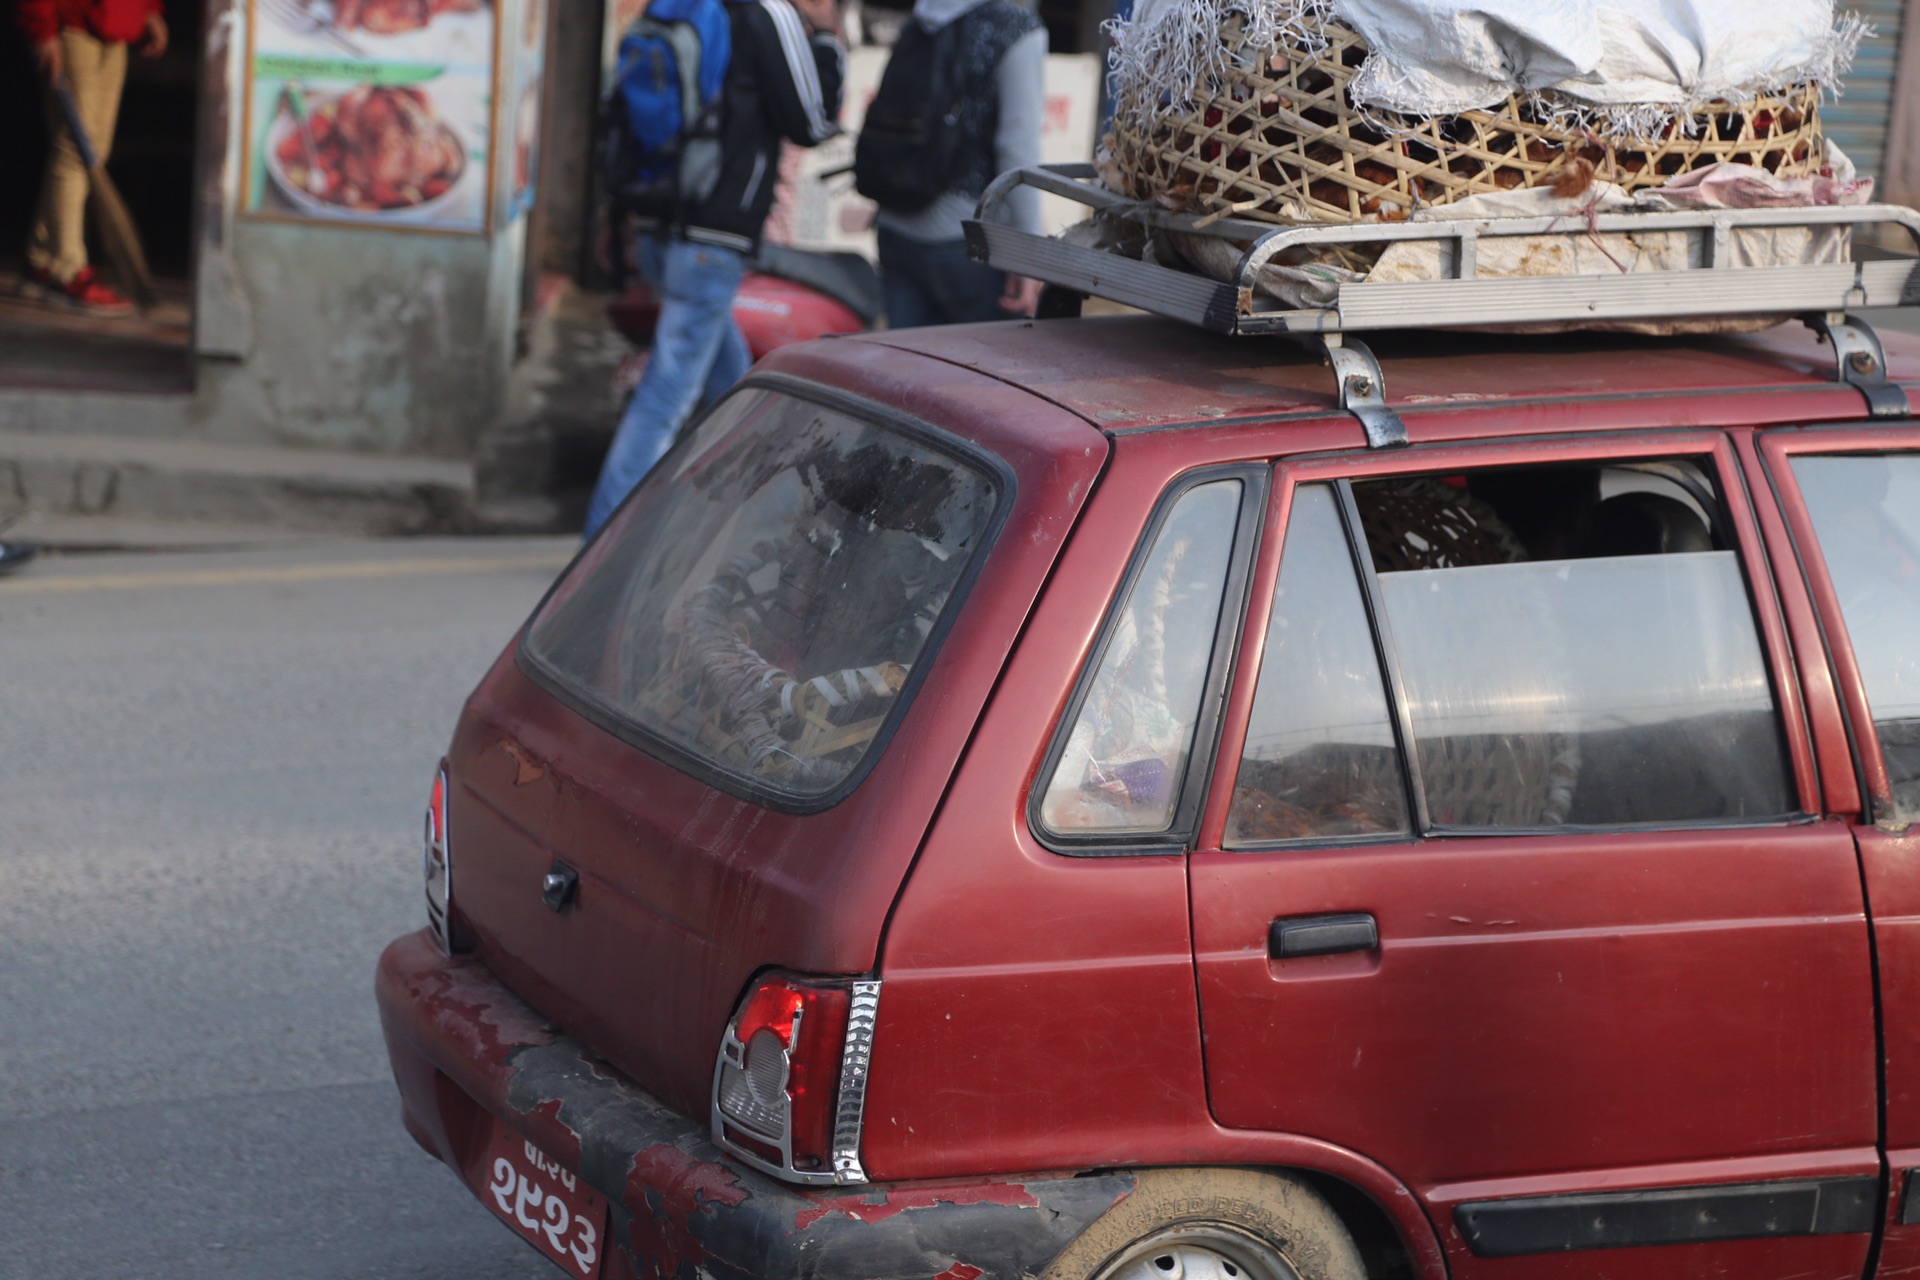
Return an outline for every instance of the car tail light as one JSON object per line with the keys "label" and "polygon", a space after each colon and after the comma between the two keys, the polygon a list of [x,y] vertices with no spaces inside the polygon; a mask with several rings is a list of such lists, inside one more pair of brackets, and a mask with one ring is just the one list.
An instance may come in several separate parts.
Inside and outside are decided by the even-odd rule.
{"label": "car tail light", "polygon": [[428,920],[431,933],[442,950],[450,952],[449,911],[451,896],[448,833],[446,814],[448,779],[444,760],[434,777],[425,819],[423,869]]}
{"label": "car tail light", "polygon": [[880,983],[872,980],[823,980],[770,972],[755,980],[723,1034],[713,1085],[712,1122],[715,1142],[752,1166],[795,1182],[856,1183],[867,1181],[859,1156],[862,1117]]}

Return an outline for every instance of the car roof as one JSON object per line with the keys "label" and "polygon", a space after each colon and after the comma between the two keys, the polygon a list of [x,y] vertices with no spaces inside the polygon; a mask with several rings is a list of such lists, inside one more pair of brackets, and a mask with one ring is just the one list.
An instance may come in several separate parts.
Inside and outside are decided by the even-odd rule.
{"label": "car roof", "polygon": [[[1766,421],[1864,416],[1861,396],[1837,384],[1832,351],[1803,324],[1788,323],[1751,335],[1665,338],[1593,333],[1526,335],[1435,332],[1367,334],[1366,341],[1380,359],[1388,403],[1402,410],[1565,401],[1600,403],[1628,398],[1705,397],[1725,410],[1689,413],[1692,420]],[[884,332],[859,339],[933,357],[1026,389],[1112,433],[1232,419],[1327,415],[1335,411],[1333,375],[1317,355],[1281,338],[1218,336],[1190,326],[1143,315],[1112,315],[1069,320],[1021,321]],[[1920,383],[1920,338],[1881,330],[1891,373],[1896,381]],[[1752,398],[1790,392],[1803,401],[1808,393],[1833,393],[1821,413],[1804,404],[1762,412]],[[1532,430],[1543,429],[1537,414],[1528,414]]]}

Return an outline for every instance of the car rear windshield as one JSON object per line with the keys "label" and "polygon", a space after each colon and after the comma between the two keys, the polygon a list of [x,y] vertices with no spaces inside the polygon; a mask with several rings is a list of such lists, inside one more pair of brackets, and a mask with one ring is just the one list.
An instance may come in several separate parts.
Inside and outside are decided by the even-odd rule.
{"label": "car rear windshield", "polygon": [[694,438],[652,474],[555,590],[529,627],[524,650],[534,670],[625,736],[742,781],[749,792],[816,802],[847,782],[915,686],[914,674],[992,528],[1003,487],[985,468],[919,432],[883,426],[783,391],[752,387],[736,393],[705,419]]}

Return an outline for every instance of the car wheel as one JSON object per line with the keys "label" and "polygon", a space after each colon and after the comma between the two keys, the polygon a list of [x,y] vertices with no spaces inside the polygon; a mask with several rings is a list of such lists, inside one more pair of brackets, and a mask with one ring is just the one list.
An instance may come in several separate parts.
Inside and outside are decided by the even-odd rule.
{"label": "car wheel", "polygon": [[1073,1242],[1046,1271],[1043,1280],[1365,1280],[1365,1268],[1355,1244],[1332,1209],[1311,1188],[1284,1176],[1244,1169],[1144,1170],[1135,1191],[1107,1212]]}

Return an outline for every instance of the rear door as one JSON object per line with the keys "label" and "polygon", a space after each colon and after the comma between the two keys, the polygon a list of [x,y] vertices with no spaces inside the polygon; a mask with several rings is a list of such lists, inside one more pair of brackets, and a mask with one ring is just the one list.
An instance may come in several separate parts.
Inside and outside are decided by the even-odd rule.
{"label": "rear door", "polygon": [[1913,825],[1920,817],[1920,430],[1879,427],[1774,433],[1761,440],[1767,475],[1778,495],[1814,600],[1861,776],[1866,810],[1856,832],[1876,946],[1885,1051],[1885,1144],[1893,1183],[1879,1273],[1901,1275],[1920,1267],[1920,1014],[1920,834]]}
{"label": "rear door", "polygon": [[[1007,651],[1105,457],[1105,440],[1083,422],[1016,389],[923,358],[847,343],[812,362],[881,360],[913,382],[914,413],[759,372],[698,424],[596,537],[469,703],[449,758],[452,900],[480,959],[543,1014],[683,1113],[705,1117],[721,1030],[753,973],[766,966],[837,976],[869,971],[888,910]],[[572,893],[544,894],[547,876],[576,877]]]}
{"label": "rear door", "polygon": [[1559,1275],[1856,1277],[1865,1269],[1879,1191],[1871,962],[1853,841],[1845,822],[1822,820],[1805,726],[1751,519],[1723,438],[1681,435],[1324,461],[1280,467],[1205,821],[1189,869],[1209,1100],[1221,1125],[1304,1134],[1381,1162],[1424,1200],[1459,1276]]}

